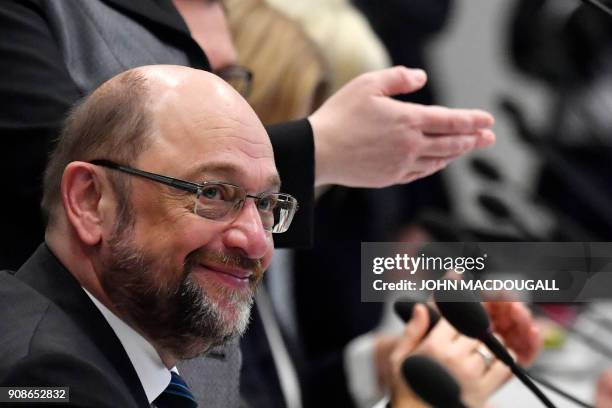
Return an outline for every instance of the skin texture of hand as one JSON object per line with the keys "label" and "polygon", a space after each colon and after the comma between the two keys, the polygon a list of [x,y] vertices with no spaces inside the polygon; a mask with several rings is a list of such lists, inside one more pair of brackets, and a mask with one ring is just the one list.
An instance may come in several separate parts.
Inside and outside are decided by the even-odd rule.
{"label": "skin texture of hand", "polygon": [[531,313],[523,303],[519,302],[496,301],[494,302],[487,302],[483,304],[489,314],[492,323],[493,331],[501,337],[506,345],[514,352],[519,363],[524,366],[530,365],[536,358],[542,347],[542,339],[539,330]]}
{"label": "skin texture of hand", "polygon": [[595,408],[612,408],[612,371],[605,371],[599,378],[596,391],[595,402]]}
{"label": "skin texture of hand", "polygon": [[416,91],[424,85],[427,79],[423,70],[394,67],[387,69],[363,74],[350,82],[329,98],[309,119],[313,128],[315,148],[315,185],[338,184],[353,187],[379,187],[407,183],[434,173],[443,168],[452,160],[474,149],[487,147],[495,142],[495,136],[491,129],[495,119],[488,113],[480,110],[453,109],[437,106],[427,106],[393,100],[389,96]]}
{"label": "skin texture of hand", "polygon": [[[421,406],[419,405],[409,405],[410,397],[414,398],[414,393],[404,384],[399,370],[403,361],[413,353],[426,355],[441,363],[456,379],[462,390],[462,400],[468,407],[484,407],[488,398],[510,378],[511,373],[499,360],[495,360],[488,368],[481,355],[474,351],[481,345],[479,341],[462,336],[446,321],[442,319],[427,336],[423,338],[428,324],[428,315],[422,305],[416,305],[414,311],[413,318],[407,325],[402,337],[394,343],[389,359],[391,376],[388,380],[391,385],[393,400],[398,402],[399,406]],[[385,339],[382,343],[387,349],[390,339]],[[382,370],[384,376],[385,369]]]}

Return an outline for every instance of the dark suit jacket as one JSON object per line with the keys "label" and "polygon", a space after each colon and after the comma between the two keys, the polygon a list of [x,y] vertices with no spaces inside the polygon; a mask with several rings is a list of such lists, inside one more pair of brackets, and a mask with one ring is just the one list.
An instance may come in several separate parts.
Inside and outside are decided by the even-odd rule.
{"label": "dark suit jacket", "polygon": [[105,319],[83,290],[78,282],[43,244],[17,273],[4,271],[0,273],[0,386],[56,386],[69,387],[70,406],[95,407],[149,407],[143,388],[131,363],[120,342]]}
{"label": "dark suit jacket", "polygon": [[[0,108],[0,173],[12,176],[0,178],[0,189],[12,199],[0,202],[0,224],[4,232],[0,238],[0,268],[17,269],[43,239],[43,225],[39,213],[42,176],[48,154],[70,107],[104,81],[125,70],[142,65],[159,64],[185,65],[210,71],[210,65],[204,53],[190,35],[188,28],[170,0],[2,0],[0,4]],[[295,195],[301,206],[288,232],[275,237],[276,246],[307,247],[311,242],[314,171],[314,148],[311,129],[307,119],[268,128],[274,148],[276,163],[283,182],[283,191]]]}

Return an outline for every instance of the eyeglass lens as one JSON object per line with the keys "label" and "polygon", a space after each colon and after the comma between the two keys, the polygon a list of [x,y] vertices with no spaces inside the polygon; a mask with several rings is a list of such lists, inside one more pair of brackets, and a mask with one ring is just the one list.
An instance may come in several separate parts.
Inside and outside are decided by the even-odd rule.
{"label": "eyeglass lens", "polygon": [[[197,197],[195,212],[200,216],[208,219],[217,220],[233,220],[237,216],[243,205],[246,198],[246,193],[240,187],[221,184],[212,184],[203,187]],[[286,231],[292,219],[295,208],[295,204],[294,200],[282,194],[266,194],[256,199],[255,198],[257,207],[264,229],[273,232],[282,232]]]}

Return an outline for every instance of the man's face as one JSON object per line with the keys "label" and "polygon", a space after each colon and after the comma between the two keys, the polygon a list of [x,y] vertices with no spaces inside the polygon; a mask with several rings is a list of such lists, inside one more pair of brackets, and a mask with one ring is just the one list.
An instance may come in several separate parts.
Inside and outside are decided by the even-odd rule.
{"label": "man's face", "polygon": [[[148,337],[180,358],[189,358],[242,333],[247,325],[255,289],[271,260],[273,245],[271,234],[263,229],[257,208],[252,199],[248,199],[234,222],[224,222],[209,220],[194,214],[195,195],[132,176],[130,201],[132,217],[120,215],[108,244],[103,285],[114,304]],[[268,136],[248,105],[232,102],[232,97],[221,97],[217,105],[211,106],[208,96],[188,94],[175,102],[167,101],[155,114],[158,129],[153,146],[142,155],[133,166],[143,170],[195,182],[222,181],[241,186],[250,194],[278,190],[278,177]]]}

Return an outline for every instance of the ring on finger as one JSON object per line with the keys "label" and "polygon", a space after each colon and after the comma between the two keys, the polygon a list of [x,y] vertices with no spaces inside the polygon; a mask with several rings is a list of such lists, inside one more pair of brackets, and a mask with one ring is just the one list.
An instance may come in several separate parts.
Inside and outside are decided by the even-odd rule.
{"label": "ring on finger", "polygon": [[474,351],[481,356],[484,362],[487,369],[492,365],[495,359],[494,355],[490,352],[488,348],[482,344],[480,344]]}

